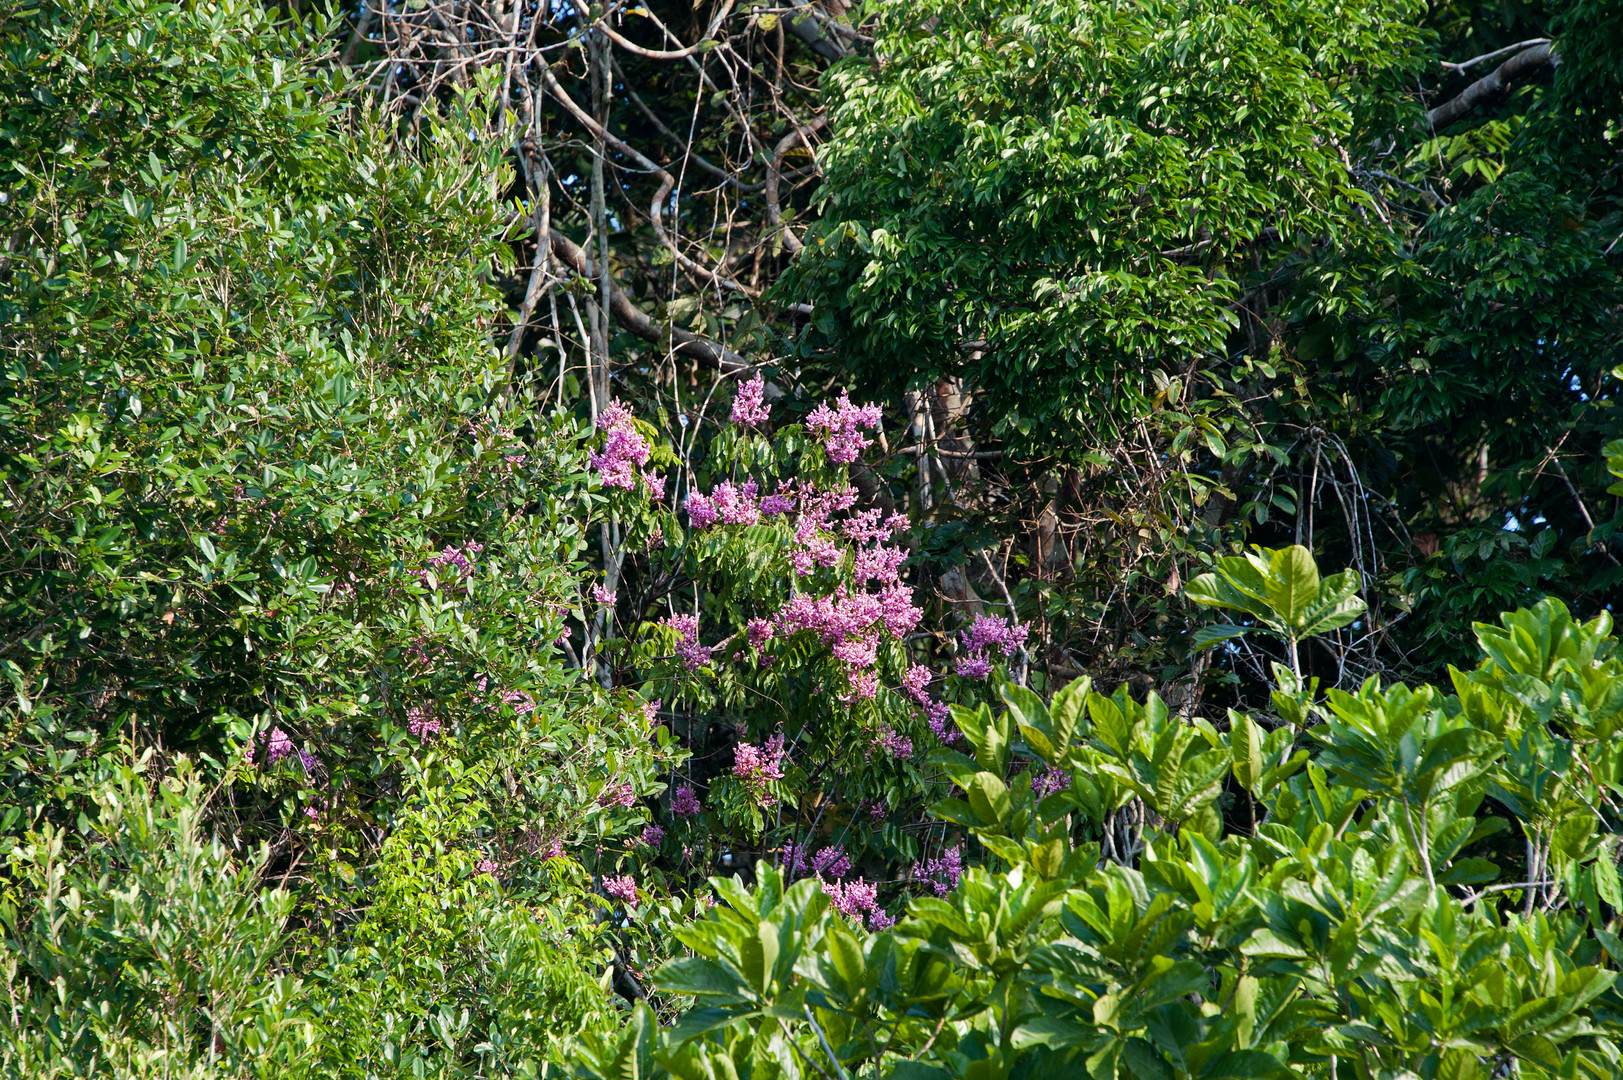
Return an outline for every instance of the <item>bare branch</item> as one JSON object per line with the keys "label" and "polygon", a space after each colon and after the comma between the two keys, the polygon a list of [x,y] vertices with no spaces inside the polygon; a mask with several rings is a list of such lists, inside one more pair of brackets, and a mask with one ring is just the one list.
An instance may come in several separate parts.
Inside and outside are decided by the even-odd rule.
{"label": "bare branch", "polygon": [[[647,341],[658,344],[669,342],[674,351],[716,366],[728,373],[753,371],[754,364],[716,342],[673,325],[662,325],[640,309],[619,288],[611,288],[610,306],[615,318],[630,332]],[[598,270],[583,250],[561,232],[554,232],[551,237],[552,248],[566,265],[590,280],[598,281]]]}
{"label": "bare branch", "polygon": [[617,44],[631,52],[651,59],[664,60],[685,59],[702,50],[708,42],[714,45],[714,35],[730,13],[736,0],[726,0],[721,9],[712,21],[710,28],[701,40],[693,45],[678,50],[652,50],[636,44],[625,38],[609,26],[606,18],[600,19],[593,25],[602,31]]}
{"label": "bare branch", "polygon": [[790,230],[782,225],[779,197],[779,187],[783,160],[788,151],[797,143],[805,144],[810,149],[809,134],[826,126],[827,118],[826,114],[815,118],[803,127],[798,125],[776,145],[767,176],[764,193],[770,229],[782,231],[784,247],[792,254],[798,254],[805,245]]}
{"label": "bare branch", "polygon": [[676,179],[662,167],[611,133],[579,107],[563,88],[549,66],[542,65],[540,70],[547,89],[587,130],[646,170],[659,178],[660,185],[650,204],[649,212],[651,225],[662,246],[671,252],[679,265],[721,288],[754,297],[754,292],[745,286],[710,270],[684,255],[665,229],[662,207],[676,185]]}
{"label": "bare branch", "polygon": [[1431,129],[1436,130],[1447,126],[1504,91],[1512,80],[1559,64],[1559,57],[1552,53],[1552,45],[1545,43],[1530,48],[1513,56],[1487,75],[1468,86],[1456,96],[1428,112],[1426,118]]}
{"label": "bare branch", "polygon": [[1447,70],[1462,72],[1479,63],[1494,59],[1505,54],[1538,45],[1551,43],[1549,38],[1535,38],[1509,45],[1460,63],[1441,62],[1441,67]]}

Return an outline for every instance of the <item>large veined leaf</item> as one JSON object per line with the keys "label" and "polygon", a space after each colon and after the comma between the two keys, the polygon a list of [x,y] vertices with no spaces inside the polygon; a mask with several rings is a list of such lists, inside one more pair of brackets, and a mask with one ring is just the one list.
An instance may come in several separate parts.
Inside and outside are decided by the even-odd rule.
{"label": "large veined leaf", "polygon": [[[1321,579],[1311,553],[1299,544],[1281,549],[1262,549],[1219,560],[1213,571],[1199,576],[1188,584],[1185,593],[1194,603],[1248,614],[1278,636],[1294,642],[1348,625],[1366,609],[1364,601],[1356,595],[1360,582],[1352,569]],[[1244,627],[1220,624],[1197,632],[1194,639],[1195,648],[1206,648],[1244,633]]]}

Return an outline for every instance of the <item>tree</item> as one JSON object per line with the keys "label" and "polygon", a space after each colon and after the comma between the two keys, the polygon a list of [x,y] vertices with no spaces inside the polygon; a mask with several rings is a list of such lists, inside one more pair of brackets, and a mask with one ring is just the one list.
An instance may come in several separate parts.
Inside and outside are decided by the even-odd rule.
{"label": "tree", "polygon": [[[834,912],[815,886],[762,871],[754,887],[717,878],[718,908],[682,935],[693,956],[670,961],[659,983],[695,1003],[674,1026],[657,1027],[640,1011],[616,1038],[592,1041],[576,1060],[576,1076],[817,1075],[1182,1077],[1261,1076],[1608,1076],[1615,1073],[1619,890],[1610,789],[1618,769],[1608,738],[1623,719],[1614,690],[1621,672],[1608,616],[1580,624],[1554,600],[1476,628],[1483,658],[1471,672],[1454,672],[1455,693],[1368,680],[1354,694],[1332,690],[1323,702],[1287,679],[1276,694],[1277,716],[1231,714],[1227,730],[1179,721],[1153,693],[1140,704],[1121,690],[1108,698],[1077,679],[1048,701],[1008,684],[998,711],[953,710],[974,757],[942,749],[934,758],[967,799],[942,802],[934,812],[969,829],[987,856],[943,896],[917,895],[895,929],[865,935]],[[1257,553],[1279,576],[1284,598],[1315,593],[1317,570],[1300,550]],[[1517,828],[1549,861],[1503,866],[1480,855],[1506,829]],[[1530,779],[1568,785],[1558,828],[1518,792]],[[1289,627],[1292,608],[1246,596],[1223,604]],[[1061,772],[1058,788],[1030,782],[1044,768]],[[1114,846],[1123,816],[1133,823],[1130,846]],[[1309,747],[1298,748],[1292,717],[1308,725]]]}

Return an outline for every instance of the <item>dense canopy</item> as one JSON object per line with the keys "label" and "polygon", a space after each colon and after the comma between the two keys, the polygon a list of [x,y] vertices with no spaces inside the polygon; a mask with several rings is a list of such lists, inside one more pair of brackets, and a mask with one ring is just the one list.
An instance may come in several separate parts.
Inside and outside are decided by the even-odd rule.
{"label": "dense canopy", "polygon": [[976,0],[540,4],[531,0],[0,1],[0,975],[0,1075],[23,1077],[554,1077],[713,1080],[1597,1079],[1623,1072],[1623,660],[1613,623],[1623,578],[1623,9],[1616,1]]}

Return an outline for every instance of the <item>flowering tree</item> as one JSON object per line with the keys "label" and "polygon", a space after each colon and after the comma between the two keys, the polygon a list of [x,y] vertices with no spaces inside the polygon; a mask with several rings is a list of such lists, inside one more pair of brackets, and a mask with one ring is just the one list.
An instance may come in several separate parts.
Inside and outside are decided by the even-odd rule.
{"label": "flowering tree", "polygon": [[1005,618],[979,615],[957,634],[926,629],[924,601],[907,571],[913,529],[905,513],[864,500],[850,478],[877,437],[882,413],[845,395],[773,422],[794,403],[768,404],[768,383],[760,373],[737,385],[724,420],[704,420],[666,442],[623,401],[602,410],[590,466],[609,498],[602,507],[622,541],[599,551],[602,579],[585,590],[595,612],[583,611],[583,626],[602,622],[580,662],[598,665],[612,685],[634,687],[657,726],[652,738],[687,754],[671,760],[667,794],[654,802],[658,822],[636,844],[602,855],[603,889],[637,922],[627,881],[676,893],[707,890],[702,880],[717,870],[772,863],[791,878],[816,877],[837,909],[872,927],[889,925],[888,910],[907,894],[949,888],[961,871],[961,836],[923,813],[942,779],[926,760],[931,748],[959,741],[947,714],[952,703],[978,704],[995,669],[1018,665],[1027,630]]}

